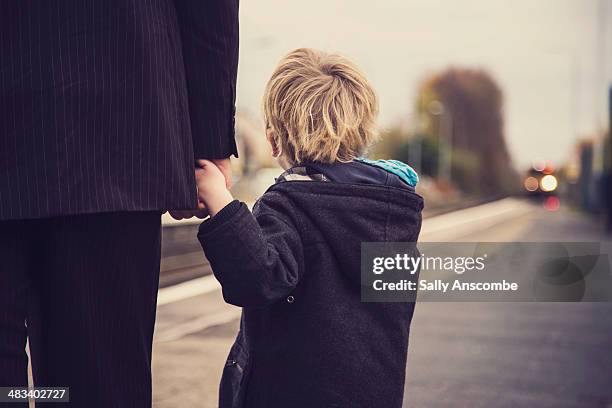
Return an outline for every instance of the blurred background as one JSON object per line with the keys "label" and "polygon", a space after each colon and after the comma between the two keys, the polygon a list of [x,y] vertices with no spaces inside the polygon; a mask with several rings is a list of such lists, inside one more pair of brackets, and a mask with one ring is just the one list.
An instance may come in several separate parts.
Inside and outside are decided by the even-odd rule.
{"label": "blurred background", "polygon": [[[312,0],[305,2],[262,0],[241,3],[241,42],[236,125],[240,158],[233,160],[236,196],[251,205],[282,171],[274,163],[264,135],[259,103],[267,80],[280,57],[296,47],[312,47],[343,54],[358,63],[379,93],[381,141],[370,150],[370,158],[396,158],[413,166],[422,177],[417,190],[425,199],[422,241],[610,241],[612,198],[610,123],[612,119],[612,0],[380,0],[376,2],[356,0]],[[412,328],[405,401],[405,407],[507,406],[536,407],[612,407],[612,304],[560,304],[424,303],[418,304]],[[195,238],[198,220],[175,222],[164,215],[161,285],[155,347],[155,407],[215,407],[218,382],[237,327],[240,309],[223,304],[219,288]]]}
{"label": "blurred background", "polygon": [[[445,0],[379,1],[376,6],[364,1],[317,0],[287,4],[269,0],[242,4],[241,47],[238,93],[238,134],[242,157],[235,162],[237,174],[247,177],[244,183],[254,188],[253,197],[241,189],[236,192],[253,199],[262,193],[258,188],[270,183],[270,172],[258,172],[273,165],[262,131],[260,101],[266,81],[280,58],[291,49],[304,46],[345,54],[359,64],[378,91],[381,104],[380,125],[383,138],[370,154],[377,158],[396,158],[409,163],[424,176],[420,191],[425,197],[429,208],[468,197],[489,197],[526,192],[534,195],[558,190],[564,204],[575,204],[595,213],[605,211],[605,179],[610,170],[609,90],[612,80],[612,6],[608,0],[552,0],[510,2],[473,0],[451,1]],[[556,186],[535,186],[532,177],[539,181],[546,174],[552,174],[558,182]]]}

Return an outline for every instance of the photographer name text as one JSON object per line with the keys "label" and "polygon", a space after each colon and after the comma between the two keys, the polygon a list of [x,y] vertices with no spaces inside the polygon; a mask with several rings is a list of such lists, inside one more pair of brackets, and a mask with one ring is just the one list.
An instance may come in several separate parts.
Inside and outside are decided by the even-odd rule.
{"label": "photographer name text", "polygon": [[452,291],[514,291],[518,290],[518,283],[504,280],[500,282],[462,282],[456,279],[450,282],[439,279],[429,281],[424,279],[417,281],[402,280],[395,282],[386,282],[379,279],[373,281],[373,289],[377,291],[435,291],[445,293]]}

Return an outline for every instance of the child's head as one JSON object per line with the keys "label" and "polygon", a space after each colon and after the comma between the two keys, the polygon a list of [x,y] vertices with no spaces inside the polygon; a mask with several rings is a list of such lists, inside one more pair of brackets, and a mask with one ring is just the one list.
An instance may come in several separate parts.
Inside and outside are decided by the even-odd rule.
{"label": "child's head", "polygon": [[301,48],[293,51],[281,60],[268,83],[263,100],[263,107],[268,139],[272,146],[275,157],[279,156],[290,165],[307,162],[318,162],[329,163],[350,161],[359,156],[376,140],[375,122],[378,111],[378,102],[375,92],[361,71],[349,60],[339,55],[325,53],[317,50]]}

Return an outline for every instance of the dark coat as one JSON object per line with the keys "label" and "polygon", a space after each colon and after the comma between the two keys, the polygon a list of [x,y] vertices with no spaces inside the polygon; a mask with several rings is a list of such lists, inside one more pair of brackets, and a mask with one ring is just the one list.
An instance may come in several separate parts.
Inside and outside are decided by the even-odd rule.
{"label": "dark coat", "polygon": [[408,188],[397,187],[397,177],[389,174],[385,184],[363,184],[311,181],[288,181],[274,184],[257,203],[252,214],[244,203],[234,202],[227,206],[212,219],[202,224],[198,236],[215,274],[222,286],[225,301],[243,308],[240,332],[231,350],[221,383],[220,407],[290,407],[294,408],[345,407],[370,407],[399,408],[402,404],[409,329],[415,303],[361,303],[360,298],[360,246],[362,242],[381,241],[417,241],[421,223],[422,198]]}
{"label": "dark coat", "polygon": [[224,158],[236,153],[234,138],[234,106],[238,51],[238,0],[5,0],[0,11],[0,220],[115,211],[132,211],[194,208],[196,204],[194,172],[194,158]]}

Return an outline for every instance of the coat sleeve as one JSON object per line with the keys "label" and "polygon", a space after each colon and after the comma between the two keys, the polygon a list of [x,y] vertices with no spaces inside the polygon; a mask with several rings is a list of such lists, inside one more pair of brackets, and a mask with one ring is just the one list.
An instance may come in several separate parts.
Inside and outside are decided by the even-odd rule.
{"label": "coat sleeve", "polygon": [[271,209],[257,211],[257,220],[244,203],[233,201],[213,218],[201,224],[199,231],[198,238],[210,263],[215,276],[221,284],[224,298],[228,303],[244,307],[255,307],[267,305],[288,295],[295,287],[298,282],[303,263],[303,252],[301,239],[296,228],[289,219]]}
{"label": "coat sleeve", "polygon": [[187,85],[193,145],[195,158],[217,159],[238,156],[234,136],[236,85],[238,58],[238,0],[174,0],[180,30]]}

